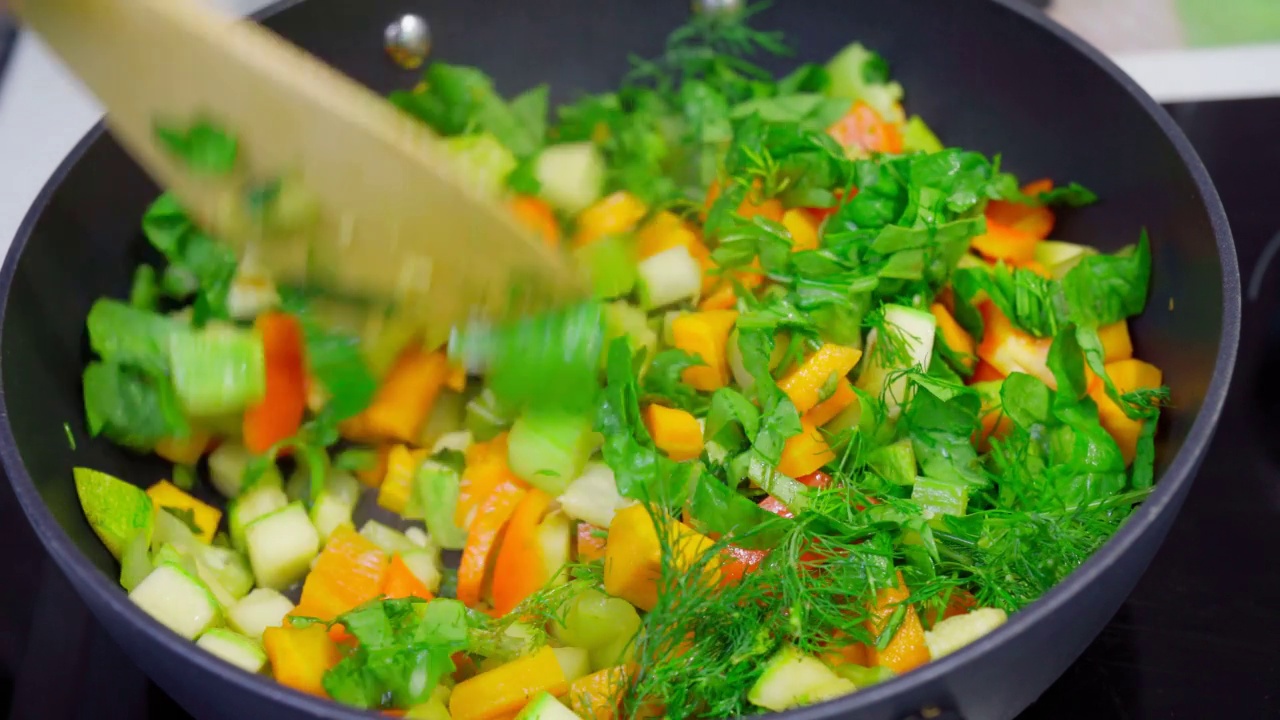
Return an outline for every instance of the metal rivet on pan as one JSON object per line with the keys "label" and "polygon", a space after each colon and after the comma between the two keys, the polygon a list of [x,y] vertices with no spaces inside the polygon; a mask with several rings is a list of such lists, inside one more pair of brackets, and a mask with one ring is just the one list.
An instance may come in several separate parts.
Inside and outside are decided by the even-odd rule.
{"label": "metal rivet on pan", "polygon": [[743,0],[693,0],[693,9],[695,13],[719,14],[726,13],[733,13],[741,10],[744,4]]}
{"label": "metal rivet on pan", "polygon": [[391,58],[398,64],[407,69],[415,69],[421,66],[429,53],[431,44],[431,35],[429,26],[423,18],[414,14],[406,14],[388,25],[384,33],[384,47]]}

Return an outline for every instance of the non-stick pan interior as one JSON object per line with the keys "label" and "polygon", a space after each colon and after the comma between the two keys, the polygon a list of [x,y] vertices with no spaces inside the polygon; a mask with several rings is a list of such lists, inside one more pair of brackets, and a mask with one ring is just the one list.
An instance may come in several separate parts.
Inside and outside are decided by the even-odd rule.
{"label": "non-stick pan interior", "polygon": [[[1082,182],[1103,198],[1095,207],[1062,213],[1055,238],[1112,249],[1135,242],[1144,226],[1150,234],[1156,263],[1148,312],[1130,325],[1138,355],[1162,367],[1174,398],[1158,437],[1158,473],[1162,475],[1184,443],[1213,379],[1224,315],[1224,271],[1215,245],[1217,198],[1206,198],[1166,130],[1133,95],[1133,90],[1023,15],[988,0],[789,0],[761,13],[756,26],[784,31],[796,49],[796,58],[771,63],[783,71],[798,61],[822,61],[855,38],[883,53],[907,91],[907,109],[924,117],[947,143],[1003,155],[1005,166],[1023,177]],[[133,268],[148,250],[138,230],[139,218],[158,190],[106,135],[85,141],[42,196],[21,230],[4,270],[8,286],[0,338],[0,378],[8,423],[25,471],[13,478],[20,490],[29,481],[79,552],[113,581],[118,568],[84,521],[71,480],[71,466],[87,464],[144,485],[166,476],[170,468],[86,437],[79,381],[87,355],[83,319],[96,297],[125,295]],[[416,77],[392,64],[381,50],[383,27],[402,12],[417,12],[434,30],[434,59],[478,65],[494,76],[505,94],[548,81],[557,100],[614,87],[626,70],[628,53],[652,55],[661,49],[666,33],[688,18],[686,1],[499,0],[460,2],[441,0],[306,0],[270,17],[268,25],[380,92],[412,85]]]}

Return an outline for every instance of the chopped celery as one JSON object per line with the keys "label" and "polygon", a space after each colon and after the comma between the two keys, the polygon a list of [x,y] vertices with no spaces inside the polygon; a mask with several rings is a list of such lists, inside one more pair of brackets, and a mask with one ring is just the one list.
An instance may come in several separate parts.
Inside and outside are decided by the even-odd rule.
{"label": "chopped celery", "polygon": [[133,307],[140,310],[154,311],[159,301],[160,295],[159,281],[154,266],[143,264],[137,267],[134,273],[129,296],[129,304]]}
{"label": "chopped celery", "polygon": [[962,480],[943,480],[926,477],[918,477],[915,482],[910,498],[919,505],[928,518],[942,515],[963,516],[966,511],[970,486]]}
{"label": "chopped celery", "polygon": [[491,389],[486,388],[465,404],[464,425],[477,442],[483,442],[491,439],[510,427],[513,418],[508,409],[504,408]]}
{"label": "chopped celery", "polygon": [[194,639],[206,630],[221,623],[222,609],[218,602],[202,582],[173,563],[158,566],[130,592],[129,598],[146,612],[160,622],[187,639]]}
{"label": "chopped celery", "polygon": [[[237,442],[228,441],[221,444],[210,453],[208,460],[210,482],[226,498],[235,498],[242,492],[246,468],[254,457],[244,446]],[[278,469],[274,463],[270,463],[263,474],[253,483],[254,488],[269,485],[279,488],[283,485],[283,480]]]}
{"label": "chopped celery", "polygon": [[387,553],[401,553],[421,549],[399,531],[375,520],[367,520],[358,533]]}
{"label": "chopped celery", "polygon": [[441,391],[432,407],[418,439],[421,446],[430,447],[440,438],[450,433],[458,431],[463,425],[464,411],[467,400],[463,394],[446,389]]}
{"label": "chopped celery", "polygon": [[658,333],[649,326],[644,311],[626,302],[617,301],[604,305],[605,336],[606,340],[605,347],[614,339],[624,336],[633,351],[646,350],[646,358],[656,353],[658,346]]}
{"label": "chopped celery", "polygon": [[602,528],[608,527],[617,511],[635,502],[624,497],[618,492],[614,471],[604,463],[592,462],[587,464],[580,476],[573,480],[559,498],[562,508],[570,517],[587,522]]}
{"label": "chopped celery", "polygon": [[904,439],[876,449],[868,456],[867,461],[873,471],[893,484],[903,486],[909,486],[916,482],[916,465],[915,454],[910,439]]}
{"label": "chopped celery", "polygon": [[262,339],[255,333],[231,327],[210,325],[201,330],[171,334],[169,338],[169,357],[175,389],[187,412],[200,416],[217,415],[240,411],[262,399],[265,391],[265,363]]}
{"label": "chopped celery", "polygon": [[120,558],[121,569],[120,574],[120,584],[127,592],[132,590],[152,571],[153,567],[149,553],[150,547],[150,540],[147,532],[140,530],[132,535],[124,544]]}
{"label": "chopped celery", "polygon": [[553,647],[553,652],[565,678],[570,682],[588,674],[590,666],[588,653],[584,648],[576,647]]}
{"label": "chopped celery", "polygon": [[465,544],[467,532],[455,524],[454,516],[460,492],[460,472],[435,461],[428,460],[419,468],[415,481],[415,491],[424,510],[424,522],[435,543],[446,549],[461,550]]}
{"label": "chopped celery", "polygon": [[405,564],[420,581],[433,593],[439,591],[442,575],[440,568],[437,563],[438,553],[434,548],[415,548],[415,549],[399,551],[401,558]]}
{"label": "chopped celery", "polygon": [[616,235],[603,238],[577,249],[574,254],[579,267],[590,283],[595,297],[603,299],[615,298],[629,294],[635,285],[637,277],[637,259],[633,238],[623,235]]}
{"label": "chopped celery", "polygon": [[320,492],[310,511],[310,516],[322,540],[326,540],[339,526],[351,523],[353,514],[360,496],[360,485],[357,479],[347,472],[333,471],[328,474],[324,490]]}
{"label": "chopped celery", "polygon": [[508,437],[508,462],[513,472],[522,479],[554,496],[560,495],[581,472],[596,444],[590,416],[561,412],[537,411],[524,413],[512,427]]}
{"label": "chopped celery", "polygon": [[685,246],[677,246],[654,255],[641,261],[637,267],[641,305],[650,310],[667,306],[697,297],[701,290],[702,278],[701,268]]}
{"label": "chopped celery", "polygon": [[182,331],[185,326],[171,318],[154,312],[136,308],[116,300],[100,298],[91,308],[86,321],[90,346],[104,360],[134,367],[156,376],[168,375],[169,369],[168,345],[170,336],[176,331]]}

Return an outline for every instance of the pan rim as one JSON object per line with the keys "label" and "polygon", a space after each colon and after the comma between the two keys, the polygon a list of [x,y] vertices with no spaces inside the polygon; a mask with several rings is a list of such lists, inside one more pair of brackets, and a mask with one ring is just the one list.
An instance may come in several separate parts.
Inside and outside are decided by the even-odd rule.
{"label": "pan rim", "polygon": [[[1225,211],[1203,162],[1171,115],[1105,55],[1037,10],[1012,0],[987,0],[1065,44],[1091,62],[1122,88],[1157,125],[1192,178],[1211,224],[1222,270],[1222,327],[1212,376],[1202,405],[1185,440],[1149,497],[1114,536],[1071,574],[1034,603],[1011,616],[1003,626],[958,651],[897,678],[844,697],[777,714],[793,720],[815,720],[820,717],[843,716],[895,696],[902,697],[938,681],[962,665],[977,662],[1036,625],[1087,590],[1105,569],[1129,551],[1191,481],[1209,444],[1225,404],[1236,360],[1240,329],[1241,289],[1235,248]],[[10,423],[3,375],[0,371],[0,461],[26,517],[49,554],[67,576],[79,581],[72,584],[100,621],[106,619],[89,597],[104,596],[105,608],[169,652],[183,654],[202,669],[238,686],[317,717],[370,717],[378,714],[347,707],[286,687],[265,676],[248,673],[207,653],[191,652],[192,643],[174,634],[133,604],[121,589],[89,562],[46,507],[20,456]],[[106,129],[100,120],[76,145],[47,180],[22,221],[0,269],[0,328],[6,318],[14,276],[32,233],[64,179]],[[251,16],[258,22],[305,0],[279,0]],[[0,335],[0,368],[3,363],[3,339]]]}

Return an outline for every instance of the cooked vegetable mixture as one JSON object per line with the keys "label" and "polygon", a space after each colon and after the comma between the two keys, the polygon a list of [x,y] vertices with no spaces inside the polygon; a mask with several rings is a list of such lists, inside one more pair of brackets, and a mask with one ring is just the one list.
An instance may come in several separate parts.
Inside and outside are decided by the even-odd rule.
{"label": "cooked vegetable mixture", "polygon": [[[753,58],[787,51],[781,37],[751,29],[746,16],[703,16],[673,34],[663,57],[638,63],[617,92],[586,96],[549,114],[545,86],[504,101],[481,70],[433,62],[418,87],[390,100],[448,138],[461,167],[506,197],[515,216],[579,263],[595,297],[547,315],[458,327],[447,347],[427,347],[395,318],[274,284],[246,253],[201,231],[170,196],[160,196],[143,219],[144,233],[164,261],[139,267],[129,301],[101,299],[87,318],[94,359],[83,375],[89,432],[174,463],[172,474],[147,489],[80,467],[74,477],[88,521],[121,564],[120,581],[136,605],[209,652],[288,686],[350,705],[421,719],[724,717],[780,710],[844,695],[915,669],[984,635],[1061,580],[1110,537],[1151,490],[1158,410],[1168,397],[1159,369],[1134,357],[1126,320],[1143,311],[1152,261],[1146,237],[1114,254],[1052,239],[1057,208],[1094,202],[1088,189],[1042,179],[1022,185],[993,158],[943,145],[920,117],[906,115],[884,59],[859,45],[775,80]],[[205,119],[186,127],[161,126],[158,140],[195,171],[220,176],[238,172],[238,144],[227,130]],[[263,230],[303,233],[316,208],[288,178],[244,183],[244,210]]]}

